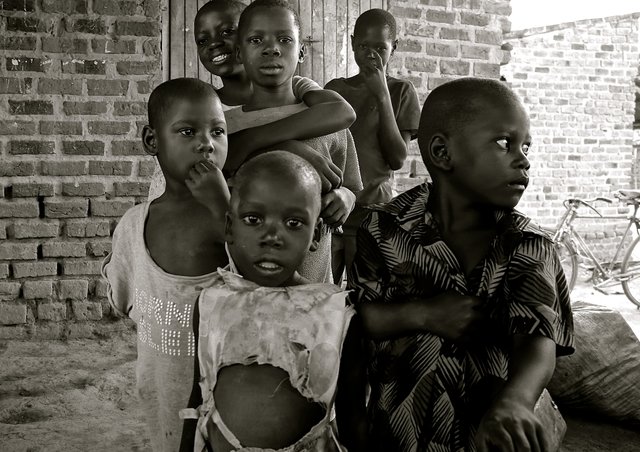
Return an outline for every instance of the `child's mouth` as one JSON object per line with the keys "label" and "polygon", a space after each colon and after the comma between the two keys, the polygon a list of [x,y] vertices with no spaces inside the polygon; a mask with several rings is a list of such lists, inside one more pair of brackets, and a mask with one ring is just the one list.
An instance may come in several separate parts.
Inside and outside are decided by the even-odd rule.
{"label": "child's mouth", "polygon": [[214,64],[221,64],[225,62],[230,58],[231,54],[229,53],[225,53],[217,56],[210,60]]}
{"label": "child's mouth", "polygon": [[272,75],[279,74],[284,69],[280,66],[262,66],[264,67],[260,67],[260,72],[263,74],[268,75]]}
{"label": "child's mouth", "polygon": [[283,267],[280,265],[274,262],[268,261],[262,261],[255,264],[253,265],[263,272],[274,273],[281,271]]}

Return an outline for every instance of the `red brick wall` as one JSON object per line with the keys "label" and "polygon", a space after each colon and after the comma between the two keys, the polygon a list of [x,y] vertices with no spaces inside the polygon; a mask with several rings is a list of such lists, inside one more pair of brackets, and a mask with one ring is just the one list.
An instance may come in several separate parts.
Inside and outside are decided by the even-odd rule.
{"label": "red brick wall", "polygon": [[153,161],[143,155],[138,130],[146,119],[146,100],[151,88],[161,80],[160,29],[160,0],[2,0],[0,4],[0,223],[0,337],[63,337],[93,334],[114,326],[108,322],[93,322],[109,316],[110,309],[105,297],[105,287],[99,276],[100,261],[110,250],[110,234],[118,218],[139,199],[146,195]]}
{"label": "red brick wall", "polygon": [[[553,226],[563,211],[562,200],[568,197],[593,198],[599,196],[612,197],[614,190],[636,188],[638,183],[634,174],[633,124],[635,113],[635,80],[638,74],[638,14],[576,22],[515,32],[506,36],[507,42],[513,46],[510,63],[502,68],[502,73],[522,98],[531,115],[531,131],[534,144],[531,151],[531,184],[519,206],[542,224]],[[610,255],[616,242],[614,237],[625,229],[619,221],[605,221],[579,220],[575,225],[599,251],[601,256]],[[613,215],[627,211],[622,205],[602,208],[603,213]]]}

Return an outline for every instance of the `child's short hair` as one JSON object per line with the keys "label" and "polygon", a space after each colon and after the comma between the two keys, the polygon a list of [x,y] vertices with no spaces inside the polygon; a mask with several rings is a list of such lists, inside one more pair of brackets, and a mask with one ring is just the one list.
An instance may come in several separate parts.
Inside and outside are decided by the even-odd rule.
{"label": "child's short hair", "polygon": [[291,12],[293,16],[295,26],[297,27],[300,35],[300,22],[298,13],[290,4],[287,0],[255,0],[245,8],[240,17],[238,25],[238,35],[242,36],[244,32],[244,29],[251,16],[253,10],[260,7],[271,8],[277,8],[275,7],[283,8]]}
{"label": "child's short hair", "polygon": [[233,12],[239,14],[247,7],[247,4],[239,0],[211,0],[206,3],[197,11],[196,16],[194,20],[197,20],[201,15],[210,11],[228,11]]}
{"label": "child's short hair", "polygon": [[210,84],[195,78],[176,78],[164,82],[157,86],[152,92],[149,98],[148,105],[148,120],[152,128],[155,128],[163,121],[165,112],[169,110],[175,101],[182,100],[196,101],[208,97],[219,99],[214,87]]}
{"label": "child's short hair", "polygon": [[503,103],[514,103],[521,104],[520,100],[507,84],[498,80],[469,77],[465,77],[448,82],[435,88],[427,97],[422,110],[418,132],[418,143],[423,156],[429,144],[431,138],[436,132],[451,135],[462,129],[481,115],[488,102]]}
{"label": "child's short hair", "polygon": [[356,20],[354,27],[353,36],[357,36],[365,33],[368,28],[373,26],[388,27],[391,40],[396,40],[396,22],[394,16],[387,11],[375,8],[363,12]]}

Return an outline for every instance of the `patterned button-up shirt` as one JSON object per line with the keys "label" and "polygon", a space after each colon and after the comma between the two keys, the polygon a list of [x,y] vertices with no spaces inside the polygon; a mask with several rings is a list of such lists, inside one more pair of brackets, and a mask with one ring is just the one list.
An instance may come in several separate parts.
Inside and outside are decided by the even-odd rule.
{"label": "patterned button-up shirt", "polygon": [[383,451],[475,451],[473,440],[480,417],[508,375],[508,338],[516,334],[542,335],[555,341],[558,355],[573,353],[573,324],[568,289],[562,268],[551,240],[525,216],[513,210],[496,211],[497,233],[485,257],[467,277],[454,254],[441,238],[436,222],[429,210],[429,185],[423,184],[402,194],[387,204],[374,207],[358,231],[356,257],[348,278],[355,304],[373,302],[397,303],[416,296],[428,299],[448,290],[479,297],[484,301],[483,308],[489,315],[494,338],[478,341],[471,346],[461,346],[427,332],[408,335],[392,340],[372,341],[368,372],[371,394],[369,404],[369,418],[375,442]]}

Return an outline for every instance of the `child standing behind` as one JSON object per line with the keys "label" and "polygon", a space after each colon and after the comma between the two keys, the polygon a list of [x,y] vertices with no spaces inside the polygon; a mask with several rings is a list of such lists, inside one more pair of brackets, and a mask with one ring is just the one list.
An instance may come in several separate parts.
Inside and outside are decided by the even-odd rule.
{"label": "child standing behind", "polygon": [[[304,59],[305,48],[300,42],[300,27],[297,14],[285,0],[255,0],[241,14],[238,27],[238,59],[243,63],[247,76],[252,83],[253,91],[251,98],[245,106],[227,111],[226,116],[230,134],[234,134],[239,130],[268,125],[279,119],[307,110],[306,106],[298,101],[293,93],[291,81],[298,63]],[[301,141],[316,151],[316,155],[324,157],[336,165],[343,174],[343,183],[341,187],[335,188],[323,196],[321,216],[326,225],[335,228],[343,224],[354,205],[355,193],[362,189],[356,152],[351,135],[347,129],[337,132]],[[331,263],[331,231],[324,227],[317,252],[309,255],[300,268],[301,274],[312,282],[332,282]],[[242,161],[237,154],[244,151],[235,147],[230,147],[227,168],[231,161]]]}
{"label": "child standing behind", "polygon": [[[256,150],[288,140],[315,137],[341,130],[352,124],[355,119],[355,113],[348,103],[338,94],[329,90],[323,90],[312,80],[304,77],[294,76],[291,81],[292,89],[296,98],[306,104],[309,108],[265,126],[244,130],[229,136],[229,147],[237,150],[227,163],[227,168],[236,168],[245,158]],[[246,5],[237,0],[213,0],[203,5],[198,11],[194,20],[194,34],[199,60],[210,73],[219,77],[223,85],[217,91],[224,111],[244,104],[251,99],[252,85],[241,63],[236,59],[237,31],[239,17]],[[341,181],[341,173],[335,166],[319,155],[307,152],[302,147],[297,152],[312,163],[320,173],[326,190],[339,186]],[[164,188],[164,182],[161,171],[156,170],[151,182],[149,201],[161,195]]]}
{"label": "child standing behind", "polygon": [[[529,118],[517,97],[505,84],[495,80],[464,78],[441,85],[429,94],[422,112],[418,137],[421,155],[434,181],[409,190],[383,206],[375,206],[358,229],[357,250],[348,287],[354,290],[356,307],[373,346],[368,366],[371,395],[368,407],[369,439],[360,421],[364,412],[363,391],[356,388],[363,375],[346,376],[338,393],[337,416],[341,438],[349,450],[486,452],[491,451],[548,451],[546,434],[532,409],[554,371],[556,356],[573,352],[573,324],[567,283],[552,241],[527,217],[514,210],[529,182]],[[342,434],[360,433],[360,438],[344,438]],[[358,448],[368,440],[371,447]]]}
{"label": "child standing behind", "polygon": [[272,151],[255,157],[242,166],[234,176],[230,210],[227,215],[226,234],[231,263],[227,269],[220,269],[215,284],[201,292],[194,317],[194,330],[197,340],[197,354],[192,397],[188,406],[199,409],[184,411],[185,416],[199,421],[186,419],[181,450],[227,452],[235,450],[333,452],[340,451],[330,420],[338,375],[342,346],[353,312],[346,304],[346,293],[333,284],[311,284],[296,272],[307,252],[317,249],[320,232],[321,185],[318,175],[307,161],[288,152]]}
{"label": "child standing behind", "polygon": [[190,393],[195,345],[191,327],[194,302],[202,288],[208,287],[215,280],[217,268],[228,263],[223,243],[224,215],[228,207],[229,191],[221,172],[227,153],[226,125],[220,101],[212,86],[197,79],[175,79],[161,84],[151,93],[148,104],[149,125],[143,128],[143,144],[146,151],[157,157],[166,181],[166,189],[160,198],[134,207],[124,214],[113,234],[112,251],[102,263],[102,274],[107,280],[109,301],[118,313],[129,316],[137,323],[137,391],[148,425],[153,451],[175,452],[179,446],[182,428],[179,412],[187,401]]}
{"label": "child standing behind", "polygon": [[340,282],[344,269],[349,269],[355,253],[356,230],[366,214],[364,206],[387,202],[392,198],[393,172],[401,168],[406,158],[409,140],[416,138],[420,114],[420,107],[414,87],[410,82],[387,76],[387,65],[397,46],[395,18],[388,12],[381,9],[372,9],[364,12],[357,18],[351,39],[355,60],[360,72],[351,78],[337,78],[326,84],[325,88],[339,92],[356,111],[357,118],[350,128],[355,144],[364,188],[356,196],[356,206],[342,229],[344,234],[334,234],[332,244],[334,281]]}

